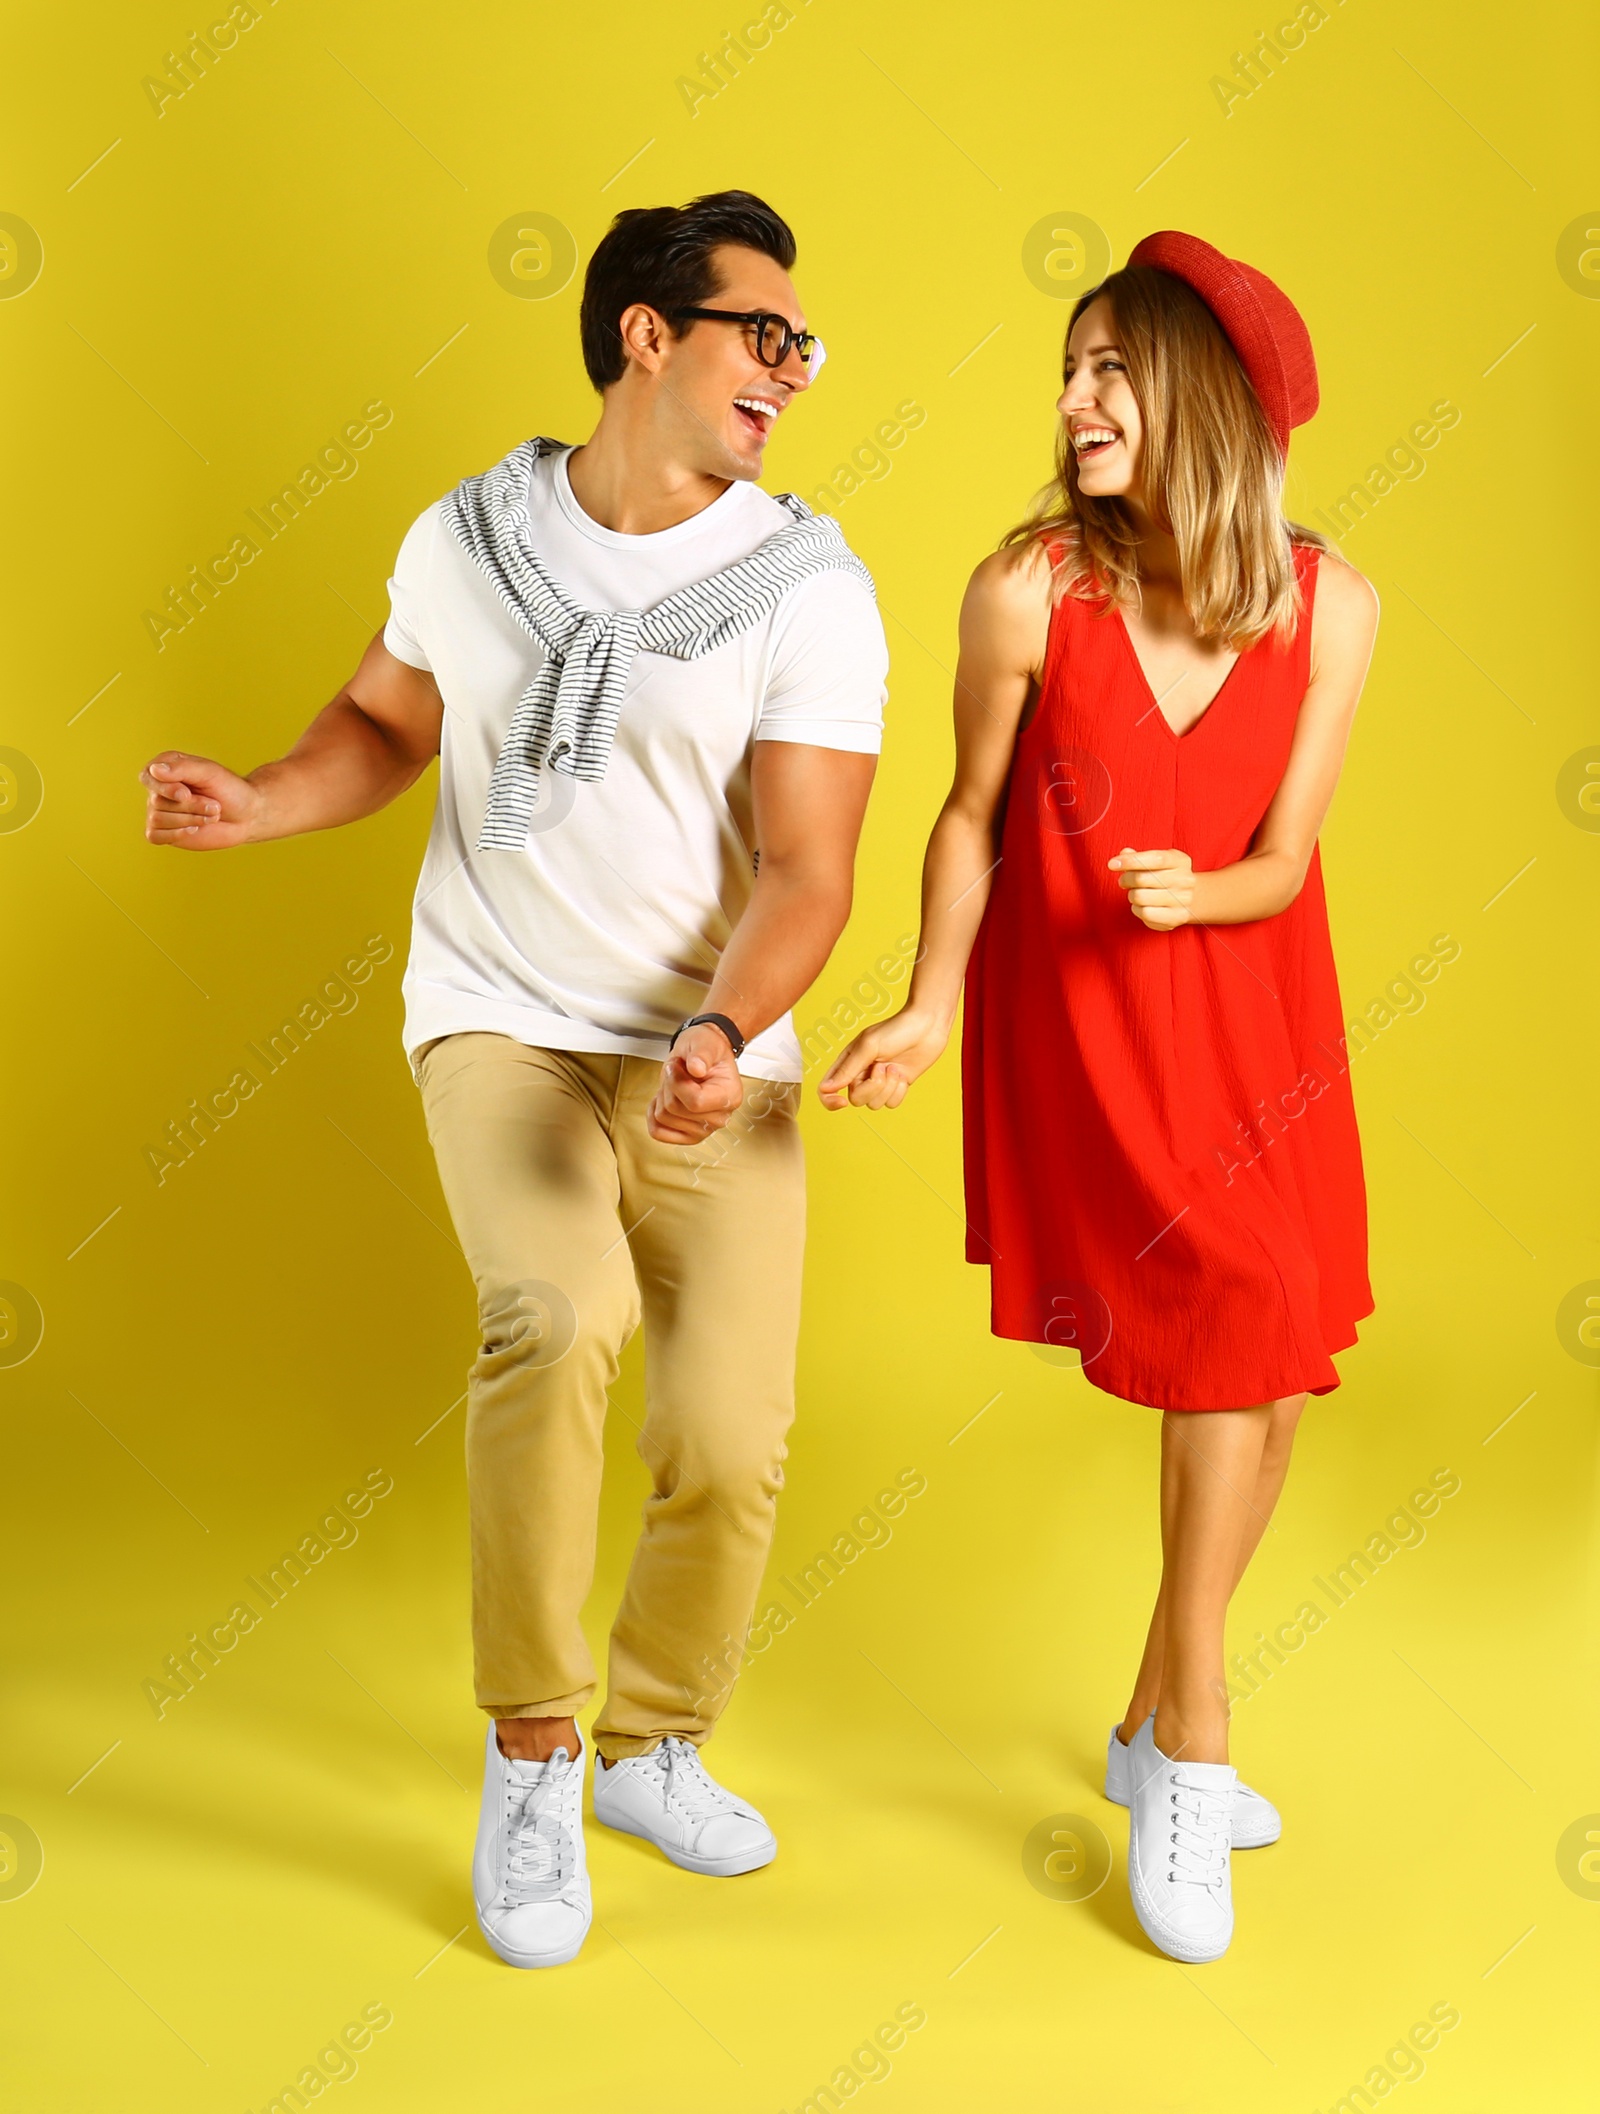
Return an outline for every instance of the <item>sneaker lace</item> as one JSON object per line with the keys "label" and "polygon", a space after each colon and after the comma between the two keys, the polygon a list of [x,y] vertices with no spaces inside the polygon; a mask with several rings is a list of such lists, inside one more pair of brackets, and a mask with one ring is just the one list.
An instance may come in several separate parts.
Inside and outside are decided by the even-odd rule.
{"label": "sneaker lace", "polygon": [[694,1744],[671,1736],[663,1741],[648,1758],[659,1773],[660,1781],[656,1788],[664,1806],[674,1806],[688,1818],[699,1819],[735,1806],[737,1801],[707,1774]]}
{"label": "sneaker lace", "polygon": [[1173,1823],[1168,1878],[1171,1883],[1186,1882],[1218,1889],[1227,1874],[1230,1836],[1230,1801],[1225,1795],[1188,1781],[1176,1770],[1169,1777],[1169,1816]]}
{"label": "sneaker lace", "polygon": [[508,1776],[505,1813],[506,1849],[501,1893],[512,1906],[560,1898],[575,1877],[576,1843],[574,1796],[581,1780],[577,1766],[560,1747],[531,1784],[514,1774]]}

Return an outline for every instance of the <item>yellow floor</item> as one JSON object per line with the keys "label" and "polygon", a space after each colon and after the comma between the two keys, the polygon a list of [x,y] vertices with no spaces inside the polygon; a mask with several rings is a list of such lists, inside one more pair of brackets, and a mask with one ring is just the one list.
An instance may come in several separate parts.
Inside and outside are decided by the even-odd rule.
{"label": "yellow floor", "polygon": [[[1366,2078],[1425,2067],[1440,2108],[1591,2106],[1589,2015],[1600,1906],[1562,1882],[1557,1841],[1597,1800],[1581,1664],[1583,1480],[1526,1505],[1533,1454],[1578,1414],[1535,1403],[1483,1448],[1506,1390],[1443,1359],[1403,1436],[1377,1427],[1362,1399],[1384,1353],[1364,1346],[1342,1396],[1312,1411],[1288,1496],[1236,1609],[1235,1644],[1289,1622],[1308,1595],[1332,1612],[1235,1712],[1236,1758],[1286,1813],[1281,1844],[1236,1858],[1237,1941],[1223,1964],[1186,1970],[1153,1952],[1125,1896],[1125,1816],[1099,1796],[1104,1734],[1130,1670],[1154,1567],[1149,1507],[1156,1425],[1019,1347],[974,1336],[979,1389],[939,1386],[940,1346],[893,1285],[843,1368],[811,1364],[772,1579],[788,1581],[856,1520],[861,1552],[797,1616],[752,1663],[710,1759],[774,1820],[783,1847],[774,1868],[735,1882],[692,1878],[633,1840],[591,1830],[597,1925],[575,1966],[532,1976],[499,1965],[472,1926],[468,1874],[481,1735],[466,1696],[460,1408],[415,1444],[440,1405],[395,1395],[366,1451],[328,1446],[356,1471],[209,1495],[193,1521],[202,1464],[156,1454],[170,1497],[66,1396],[12,1427],[12,1485],[45,1493],[12,1513],[12,1580],[25,1673],[9,1718],[7,1801],[44,1843],[43,1877],[2,1912],[16,2109],[264,2107],[357,2061],[371,2105],[401,2111],[576,2094],[603,2108],[796,2109],[888,2079],[907,2108],[1330,2109]],[[199,1685],[158,1717],[138,1686],[314,1522],[370,1464],[395,1486]],[[1338,1606],[1331,1573],[1440,1468],[1461,1486]],[[643,1480],[617,1418],[595,1616],[613,1601]],[[1045,1877],[1039,1831],[1110,1843],[1111,1875],[1087,1900]],[[814,1306],[865,1266],[838,1209],[821,1209],[834,1261],[812,1273]],[[878,1490],[927,1479],[882,1537]],[[391,2017],[353,2059],[331,2044],[364,2019]],[[637,1413],[638,1361],[631,1354],[616,1405]],[[202,1383],[218,1419],[240,1393]],[[1397,1272],[1390,1301],[1427,1296]],[[977,1331],[971,1297],[948,1325]]]}

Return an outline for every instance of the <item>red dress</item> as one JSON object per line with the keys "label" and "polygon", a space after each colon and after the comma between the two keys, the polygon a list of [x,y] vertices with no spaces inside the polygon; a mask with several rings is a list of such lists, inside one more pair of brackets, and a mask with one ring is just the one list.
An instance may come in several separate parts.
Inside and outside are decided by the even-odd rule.
{"label": "red dress", "polygon": [[968,1260],[992,1267],[992,1331],[1005,1338],[1078,1347],[1088,1379],[1119,1398],[1172,1411],[1237,1408],[1340,1384],[1330,1354],[1351,1345],[1373,1302],[1367,1276],[1365,1188],[1318,851],[1297,899],[1279,915],[1245,924],[1152,931],[1135,917],[1108,861],[1122,849],[1184,849],[1201,872],[1245,856],[1283,775],[1309,673],[1309,639],[1319,553],[1295,547],[1304,608],[1292,643],[1260,642],[1239,657],[1210,707],[1182,737],[1173,734],[1144,678],[1121,614],[1064,596],[1053,613],[1038,711],[1017,742],[1007,793],[1001,858],[967,975],[963,1062]]}

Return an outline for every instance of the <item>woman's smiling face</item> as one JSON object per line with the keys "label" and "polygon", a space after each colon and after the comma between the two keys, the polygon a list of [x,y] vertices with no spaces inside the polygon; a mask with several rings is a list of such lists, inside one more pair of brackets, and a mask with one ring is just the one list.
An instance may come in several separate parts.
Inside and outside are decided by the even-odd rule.
{"label": "woman's smiling face", "polygon": [[1090,304],[1071,329],[1064,367],[1064,386],[1056,406],[1066,424],[1075,455],[1079,488],[1088,497],[1109,497],[1135,493],[1143,425],[1122,354],[1115,315],[1110,300],[1103,297]]}

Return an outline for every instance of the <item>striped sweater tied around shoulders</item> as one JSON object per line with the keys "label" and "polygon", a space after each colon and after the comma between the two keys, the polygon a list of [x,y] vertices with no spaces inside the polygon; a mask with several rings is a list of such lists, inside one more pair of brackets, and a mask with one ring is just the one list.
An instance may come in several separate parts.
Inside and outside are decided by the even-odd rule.
{"label": "striped sweater tied around shoulders", "polygon": [[549,770],[589,783],[604,779],[633,660],[639,651],[694,661],[726,644],[771,613],[792,589],[817,573],[838,569],[854,575],[873,593],[872,578],[831,517],[815,515],[794,493],[775,495],[791,519],[744,558],[675,592],[647,610],[596,611],[584,608],[548,573],[532,545],[527,495],[539,459],[568,445],[542,436],[525,441],[489,471],[465,480],[442,504],[443,518],[461,546],[482,570],[518,625],[542,648],[541,664],[513,711],[492,776],[477,849],[524,850],[530,823],[540,804],[542,773]]}

